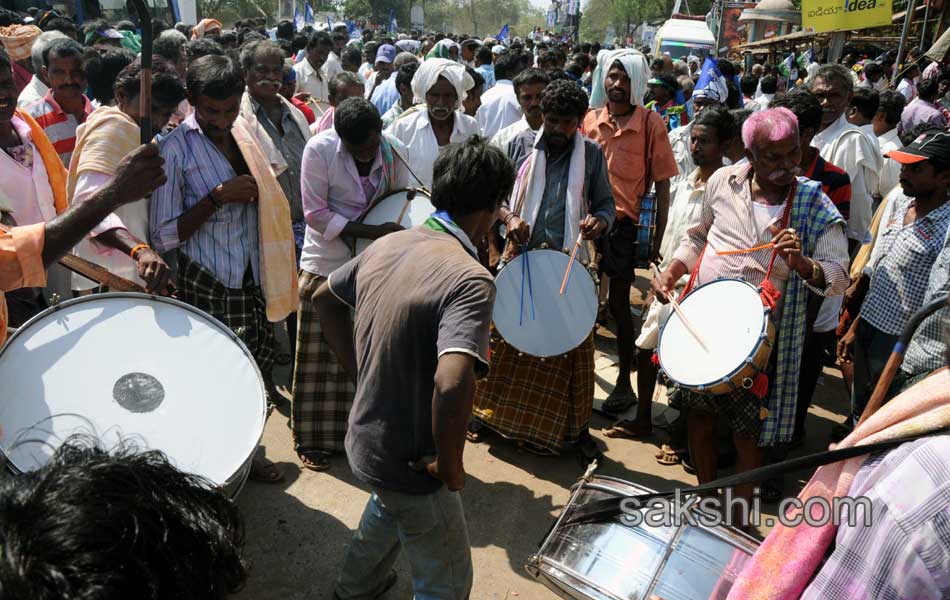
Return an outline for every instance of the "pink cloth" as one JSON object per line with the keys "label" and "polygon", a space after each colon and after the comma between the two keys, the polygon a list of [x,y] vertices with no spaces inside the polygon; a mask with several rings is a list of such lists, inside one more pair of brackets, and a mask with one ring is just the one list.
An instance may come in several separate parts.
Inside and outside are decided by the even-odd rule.
{"label": "pink cloth", "polygon": [[314,135],[318,134],[323,131],[333,128],[333,123],[335,111],[335,108],[331,106],[326,111],[316,122],[315,124],[311,126],[311,130]]}
{"label": "pink cloth", "polygon": [[[804,523],[792,528],[776,525],[742,572],[728,596],[728,600],[781,600],[799,598],[818,568],[836,534],[837,528],[830,523],[821,527],[812,527]],[[950,370],[944,369],[927,378],[887,403],[839,444],[838,448],[843,448],[880,442],[935,430],[950,424]],[[868,456],[862,456],[819,467],[798,497],[804,504],[809,498],[820,497],[830,502],[832,498],[847,496],[855,476]],[[813,516],[820,517],[822,510],[820,506],[813,506]],[[795,514],[791,509],[787,516]]]}

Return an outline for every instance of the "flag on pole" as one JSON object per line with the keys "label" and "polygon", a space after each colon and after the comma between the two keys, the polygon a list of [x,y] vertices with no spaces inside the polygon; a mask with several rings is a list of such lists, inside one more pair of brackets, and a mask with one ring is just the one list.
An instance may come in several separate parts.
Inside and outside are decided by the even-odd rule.
{"label": "flag on pole", "polygon": [[295,29],[298,31],[302,30],[305,25],[304,18],[300,11],[299,5],[295,1],[294,14],[294,19]]}
{"label": "flag on pole", "polygon": [[786,78],[789,78],[795,65],[795,57],[794,53],[790,53],[785,59],[778,67],[778,69],[781,75]]}
{"label": "flag on pole", "polygon": [[500,31],[497,37],[497,41],[501,44],[507,41],[509,37],[509,25],[506,23]]}
{"label": "flag on pole", "polygon": [[361,39],[362,35],[360,30],[356,23],[349,19],[346,23],[350,39]]}
{"label": "flag on pole", "polygon": [[799,57],[797,63],[800,69],[807,69],[808,65],[815,62],[814,57],[814,52],[812,48],[809,48]]}
{"label": "flag on pole", "polygon": [[304,21],[305,25],[313,25],[314,21],[315,21],[314,14],[310,0],[305,0],[304,5]]}
{"label": "flag on pole", "polygon": [[329,15],[327,15],[326,18],[328,30],[332,31],[333,27],[333,24],[331,19]]}
{"label": "flag on pole", "polygon": [[726,77],[721,73],[717,62],[708,56],[702,65],[700,74],[692,96],[693,98],[704,97],[709,98],[724,104],[729,96]]}
{"label": "flag on pole", "polygon": [[391,9],[389,22],[387,31],[392,34],[397,32],[398,28],[397,22],[394,10]]}

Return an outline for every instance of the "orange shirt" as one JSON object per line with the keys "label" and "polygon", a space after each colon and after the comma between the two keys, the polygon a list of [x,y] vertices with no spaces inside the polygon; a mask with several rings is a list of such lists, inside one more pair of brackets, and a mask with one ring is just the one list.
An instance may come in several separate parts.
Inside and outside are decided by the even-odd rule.
{"label": "orange shirt", "polygon": [[678,174],[677,166],[664,122],[658,114],[638,106],[623,128],[618,128],[611,118],[607,107],[589,111],[582,124],[582,131],[601,146],[606,156],[610,182],[616,206],[617,218],[628,218],[639,221],[640,199],[648,191],[653,182],[666,180]]}
{"label": "orange shirt", "polygon": [[12,228],[9,232],[0,231],[0,346],[6,340],[8,316],[6,303],[2,292],[27,287],[44,287],[46,283],[46,272],[41,258],[45,239],[45,222],[32,225]]}

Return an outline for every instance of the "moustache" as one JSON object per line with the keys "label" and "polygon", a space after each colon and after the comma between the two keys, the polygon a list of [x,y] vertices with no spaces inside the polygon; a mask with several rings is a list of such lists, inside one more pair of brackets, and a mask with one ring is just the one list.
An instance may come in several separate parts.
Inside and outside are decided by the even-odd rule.
{"label": "moustache", "polygon": [[266,79],[268,80],[263,80],[259,81],[259,85],[268,85],[273,86],[278,88],[284,85],[282,80],[272,80]]}
{"label": "moustache", "polygon": [[790,177],[796,177],[801,173],[801,169],[797,167],[790,169],[781,169],[771,172],[767,177],[768,180],[773,183],[779,183],[782,181],[786,180]]}

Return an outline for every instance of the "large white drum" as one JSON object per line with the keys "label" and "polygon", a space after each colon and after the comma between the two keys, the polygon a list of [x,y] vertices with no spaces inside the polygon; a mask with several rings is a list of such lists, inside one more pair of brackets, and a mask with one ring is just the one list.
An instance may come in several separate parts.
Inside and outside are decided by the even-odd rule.
{"label": "large white drum", "polygon": [[661,329],[657,352],[661,367],[670,380],[681,387],[714,395],[726,394],[739,388],[751,388],[756,375],[767,368],[775,333],[770,317],[770,310],[764,306],[757,288],[740,279],[721,279],[696,287],[680,303],[681,309],[702,338],[706,346],[701,345],[674,311]]}
{"label": "large white drum", "polygon": [[598,299],[595,282],[587,269],[575,260],[564,295],[559,291],[571,258],[568,254],[550,249],[537,249],[519,255],[501,269],[496,278],[496,297],[493,312],[493,324],[504,340],[522,352],[533,356],[542,357],[561,355],[577,347],[589,336],[595,325],[598,306]]}
{"label": "large white drum", "polygon": [[249,351],[231,330],[209,315],[177,300],[132,293],[114,293],[89,296],[64,302],[34,317],[14,334],[0,352],[0,379],[5,385],[0,404],[0,448],[14,472],[28,472],[42,467],[65,439],[74,434],[93,434],[107,450],[123,440],[164,452],[178,469],[205,477],[234,497],[242,486],[263,431],[266,413],[266,397],[263,380]]}
{"label": "large white drum", "polygon": [[[363,224],[372,225],[379,225],[387,223],[397,223],[408,229],[423,224],[430,215],[436,210],[431,202],[430,196],[422,190],[409,189],[392,192],[380,199],[368,209],[360,220]],[[360,238],[356,242],[355,250],[358,255],[375,240]]]}

